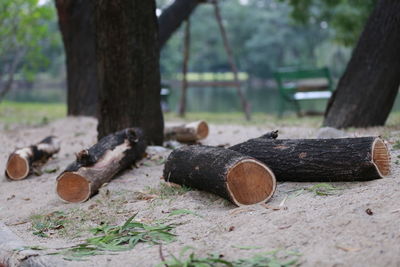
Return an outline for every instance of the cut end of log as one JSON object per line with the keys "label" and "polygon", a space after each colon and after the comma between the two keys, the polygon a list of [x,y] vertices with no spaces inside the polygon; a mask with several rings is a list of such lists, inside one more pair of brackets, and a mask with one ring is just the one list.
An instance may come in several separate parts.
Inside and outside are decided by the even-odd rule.
{"label": "cut end of log", "polygon": [[208,135],[209,133],[209,129],[208,124],[204,121],[200,121],[197,126],[197,130],[196,132],[199,140],[205,139]]}
{"label": "cut end of log", "polygon": [[21,156],[17,154],[12,154],[7,163],[6,169],[6,173],[9,178],[13,180],[19,180],[23,179],[27,177],[29,173],[29,164],[28,160]]}
{"label": "cut end of log", "polygon": [[276,181],[275,176],[271,170],[265,165],[255,160],[249,159],[241,161],[232,167],[229,171],[227,177],[227,187],[233,201],[239,206],[244,205],[248,205],[265,202],[271,198],[275,191],[276,187]]}
{"label": "cut end of log", "polygon": [[372,161],[376,167],[378,171],[378,172],[382,177],[385,176],[389,175],[390,171],[390,156],[389,151],[386,145],[382,139],[378,138],[374,141],[374,142],[372,146]]}
{"label": "cut end of log", "polygon": [[86,201],[90,196],[90,185],[89,181],[80,175],[72,172],[65,172],[58,178],[57,183],[57,193],[61,199],[68,202],[77,203]]}

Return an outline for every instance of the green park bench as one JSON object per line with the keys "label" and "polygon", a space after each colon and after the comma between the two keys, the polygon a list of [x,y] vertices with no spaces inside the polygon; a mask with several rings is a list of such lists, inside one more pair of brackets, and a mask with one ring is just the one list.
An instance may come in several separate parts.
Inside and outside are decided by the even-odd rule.
{"label": "green park bench", "polygon": [[325,68],[313,69],[291,68],[281,68],[277,71],[273,73],[278,86],[280,95],[279,102],[279,116],[282,116],[283,113],[287,104],[293,105],[299,117],[301,114],[301,108],[299,102],[303,100],[328,99],[331,97],[333,89],[333,82],[329,70],[326,66]]}

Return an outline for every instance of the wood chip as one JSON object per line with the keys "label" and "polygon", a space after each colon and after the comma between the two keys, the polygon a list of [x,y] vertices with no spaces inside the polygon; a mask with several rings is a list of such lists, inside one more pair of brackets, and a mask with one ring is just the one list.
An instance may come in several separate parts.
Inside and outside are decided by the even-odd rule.
{"label": "wood chip", "polygon": [[236,208],[230,211],[230,215],[235,215],[246,212],[254,211],[254,209],[250,208],[246,208],[238,207],[240,208]]}
{"label": "wood chip", "polygon": [[348,247],[337,245],[336,244],[336,248],[340,249],[347,252],[355,252],[361,250],[361,248],[356,248]]}

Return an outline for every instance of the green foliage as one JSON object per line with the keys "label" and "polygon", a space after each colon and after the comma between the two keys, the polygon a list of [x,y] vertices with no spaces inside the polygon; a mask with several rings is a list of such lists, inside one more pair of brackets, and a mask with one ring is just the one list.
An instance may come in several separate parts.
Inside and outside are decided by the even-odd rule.
{"label": "green foliage", "polygon": [[148,187],[146,191],[149,194],[158,196],[161,199],[167,199],[171,197],[184,194],[187,192],[193,190],[190,188],[185,186],[173,185],[164,182],[159,184],[159,186],[154,188],[150,188]]}
{"label": "green foliage", "polygon": [[292,252],[286,252],[278,250],[273,251],[269,252],[256,254],[249,258],[243,258],[233,261],[225,260],[222,254],[210,254],[205,257],[197,257],[193,251],[187,256],[184,255],[189,251],[194,249],[191,247],[185,247],[180,253],[178,257],[171,255],[171,259],[164,261],[156,266],[160,267],[162,266],[177,267],[285,267],[294,266],[297,264],[300,254]]}
{"label": "green foliage", "polygon": [[48,57],[44,56],[44,52],[60,54],[62,50],[61,40],[58,32],[54,7],[52,1],[47,1],[43,4],[38,0],[1,0],[0,5],[0,80],[8,80],[11,73],[19,73],[18,77],[30,81],[34,80],[34,75],[42,68],[50,64]]}
{"label": "green foliage", "polygon": [[153,245],[156,244],[168,243],[175,240],[175,235],[169,232],[174,229],[174,225],[168,225],[160,224],[150,225],[134,220],[136,214],[128,219],[123,225],[115,226],[105,224],[92,229],[91,228],[91,233],[95,235],[94,237],[86,239],[86,241],[56,254],[63,254],[67,260],[82,260],[84,257],[102,254],[106,251],[110,251],[113,252],[133,249],[139,242],[148,243]]}
{"label": "green foliage", "polygon": [[326,196],[333,195],[337,194],[340,189],[341,191],[341,188],[336,187],[327,183],[318,183],[320,184],[316,184],[310,187],[302,188],[298,190],[296,190],[297,192],[295,195],[297,196],[304,192],[309,192],[313,193],[318,196]]}
{"label": "green foliage", "polygon": [[335,40],[347,46],[350,46],[355,44],[364,26],[366,20],[377,1],[375,0],[280,0],[289,3],[292,7],[292,17],[298,22],[309,25],[320,25],[323,27],[331,27],[332,33]]}

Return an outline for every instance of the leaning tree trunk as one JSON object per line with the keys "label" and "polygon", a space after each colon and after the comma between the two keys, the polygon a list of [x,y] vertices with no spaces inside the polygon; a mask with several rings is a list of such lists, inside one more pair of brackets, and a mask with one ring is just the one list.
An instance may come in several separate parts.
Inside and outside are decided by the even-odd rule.
{"label": "leaning tree trunk", "polygon": [[150,144],[163,144],[163,119],[160,102],[160,81],[158,35],[157,18],[155,12],[155,0],[114,0],[112,1],[95,1],[96,41],[96,51],[98,63],[99,93],[99,102],[100,110],[99,115],[98,134],[99,138],[123,128],[135,126],[143,128]]}
{"label": "leaning tree trunk", "polygon": [[[97,116],[98,106],[98,91],[97,72],[95,52],[95,37],[94,10],[93,1],[85,0],[55,0],[59,21],[59,25],[63,39],[66,56],[67,74],[67,93],[68,115],[74,115]],[[189,17],[201,0],[175,0],[172,4],[163,11],[159,18],[159,31],[160,37],[159,46],[160,50],[176,30],[179,28],[183,21]]]}
{"label": "leaning tree trunk", "polygon": [[138,128],[129,128],[109,135],[103,138],[96,144],[87,150],[83,150],[77,154],[77,160],[71,164],[58,176],[56,190],[60,198],[68,202],[82,202],[88,199],[105,183],[109,181],[118,173],[126,169],[130,166],[137,160],[141,159],[145,153],[146,145],[145,137],[142,130]]}
{"label": "leaning tree trunk", "polygon": [[276,186],[275,176],[269,168],[260,162],[252,158],[228,149],[218,147],[200,146],[186,146],[174,150],[167,159],[164,169],[163,176],[166,181],[210,192],[218,195],[232,202],[237,205],[247,205],[264,202],[271,198],[275,190]]}
{"label": "leaning tree trunk", "polygon": [[345,72],[339,82],[338,87],[328,104],[325,115],[324,125],[338,128],[351,127],[366,127],[371,126],[384,125],[387,118],[391,110],[400,85],[400,51],[399,47],[400,41],[400,1],[384,0],[379,0],[367,23],[355,49]]}
{"label": "leaning tree trunk", "polygon": [[387,147],[383,140],[377,137],[344,138],[336,139],[290,139],[274,140],[278,136],[265,135],[259,138],[252,139],[228,148],[230,149],[255,158],[270,167],[275,174],[278,181],[311,182],[320,182],[363,181],[382,178],[390,173],[390,155]]}
{"label": "leaning tree trunk", "polygon": [[8,178],[12,180],[21,180],[27,177],[35,168],[39,167],[45,163],[51,157],[60,150],[60,140],[53,136],[49,136],[44,139],[36,144],[31,146],[18,149],[12,153],[9,157],[6,165],[6,169],[5,173]]}
{"label": "leaning tree trunk", "polygon": [[67,75],[67,114],[72,115],[97,116],[98,91],[98,87],[96,69],[95,40],[95,30],[93,10],[93,1],[85,0],[56,0],[55,2],[58,13],[59,22],[59,26],[63,39],[66,57]]}

